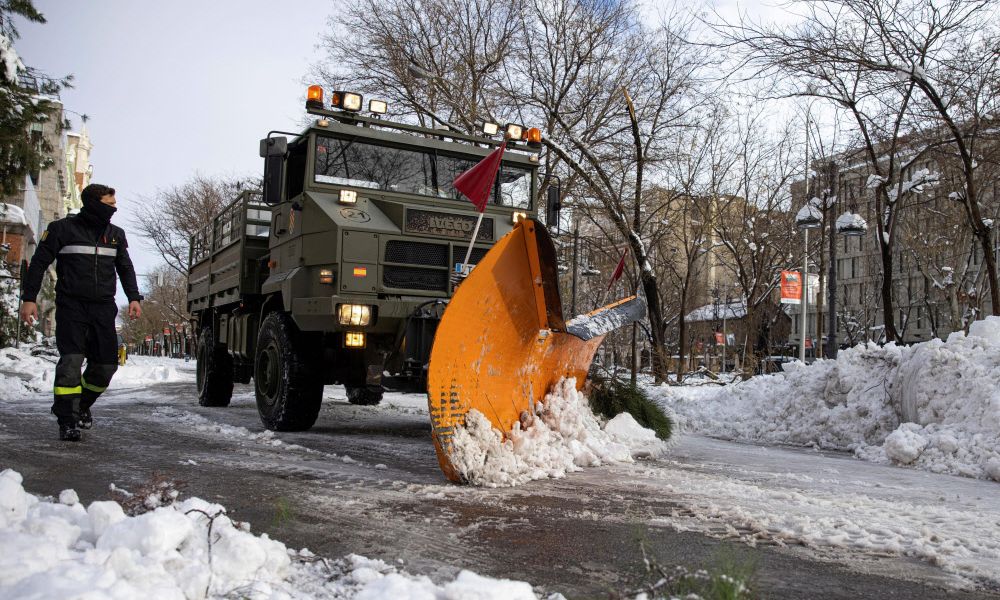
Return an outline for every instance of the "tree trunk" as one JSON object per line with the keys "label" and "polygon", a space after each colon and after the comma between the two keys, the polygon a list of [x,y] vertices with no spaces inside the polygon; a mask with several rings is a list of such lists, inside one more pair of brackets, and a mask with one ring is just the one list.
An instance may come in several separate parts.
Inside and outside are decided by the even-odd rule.
{"label": "tree trunk", "polygon": [[651,367],[656,384],[665,380],[668,376],[666,365],[667,351],[664,336],[664,321],[657,286],[656,277],[650,273],[642,271],[640,277],[647,304],[647,314],[649,321],[653,347],[651,359]]}
{"label": "tree trunk", "polygon": [[678,323],[678,360],[676,368],[677,382],[680,383],[684,374],[685,352],[687,345],[687,337],[686,324],[684,319],[685,315],[686,295],[686,289],[682,289]]}
{"label": "tree trunk", "polygon": [[991,230],[983,228],[985,231],[976,230],[976,236],[982,246],[984,254],[984,260],[987,270],[988,281],[990,286],[990,292],[992,315],[1000,315],[1000,289],[998,285],[996,258],[992,245],[992,239]]}
{"label": "tree trunk", "polygon": [[637,372],[639,368],[638,351],[637,334],[638,324],[633,321],[631,329],[631,367],[630,382],[633,386],[637,384]]}

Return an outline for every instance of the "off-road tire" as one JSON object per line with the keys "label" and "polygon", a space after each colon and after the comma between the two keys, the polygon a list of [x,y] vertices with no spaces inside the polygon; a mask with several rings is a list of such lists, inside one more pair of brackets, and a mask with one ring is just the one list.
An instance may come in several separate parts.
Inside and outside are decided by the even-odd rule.
{"label": "off-road tire", "polygon": [[230,403],[233,390],[233,365],[232,358],[224,347],[217,344],[211,326],[207,326],[202,329],[198,342],[197,351],[196,379],[199,405],[207,407],[227,407]]}
{"label": "off-road tire", "polygon": [[305,347],[305,337],[300,333],[287,315],[272,311],[264,320],[260,328],[254,365],[254,380],[256,403],[261,421],[267,429],[277,431],[301,431],[309,429],[317,419],[322,400],[323,383],[316,362],[310,359],[310,349]]}
{"label": "off-road tire", "polygon": [[351,404],[360,405],[378,405],[381,401],[383,397],[384,389],[381,385],[367,385],[363,386],[345,386],[348,400]]}

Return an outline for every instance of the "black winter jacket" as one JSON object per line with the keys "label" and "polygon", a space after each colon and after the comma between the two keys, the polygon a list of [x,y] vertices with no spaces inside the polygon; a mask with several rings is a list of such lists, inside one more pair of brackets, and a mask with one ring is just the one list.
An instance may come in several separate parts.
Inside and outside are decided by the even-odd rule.
{"label": "black winter jacket", "polygon": [[22,297],[24,301],[35,302],[41,286],[44,273],[51,263],[56,260],[57,282],[56,286],[57,304],[60,296],[89,301],[113,301],[116,293],[116,273],[120,279],[129,302],[143,299],[138,289],[134,267],[127,251],[127,243],[124,230],[109,223],[102,230],[94,228],[77,214],[50,223],[30,263],[24,284]]}

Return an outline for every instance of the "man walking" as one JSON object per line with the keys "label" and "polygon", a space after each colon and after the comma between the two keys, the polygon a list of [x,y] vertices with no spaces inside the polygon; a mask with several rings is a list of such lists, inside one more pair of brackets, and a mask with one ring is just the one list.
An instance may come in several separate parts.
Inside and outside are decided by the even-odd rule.
{"label": "man walking", "polygon": [[[116,209],[115,189],[102,185],[90,184],[81,193],[83,206],[79,213],[49,224],[31,261],[23,286],[21,317],[31,325],[38,315],[36,300],[46,268],[56,259],[56,340],[60,358],[55,370],[53,412],[58,420],[60,440],[78,441],[82,438],[80,429],[89,429],[93,423],[90,408],[108,385],[117,367],[117,337],[115,323],[118,310],[115,301],[117,272],[129,302],[128,317],[137,319],[141,314],[139,293],[134,268],[128,254],[124,230],[109,222]],[[80,375],[84,358],[87,362],[86,370]]]}

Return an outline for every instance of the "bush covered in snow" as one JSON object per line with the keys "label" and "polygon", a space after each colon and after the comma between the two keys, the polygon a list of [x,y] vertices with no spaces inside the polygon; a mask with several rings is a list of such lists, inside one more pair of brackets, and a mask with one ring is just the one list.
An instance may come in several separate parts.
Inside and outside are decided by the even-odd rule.
{"label": "bush covered in snow", "polygon": [[710,391],[665,387],[651,388],[651,393],[672,410],[689,430],[724,438],[810,446],[850,451],[867,460],[911,465],[931,471],[1000,480],[1000,318],[991,317],[973,324],[968,335],[954,332],[947,341],[935,340],[907,347],[862,345],[842,351],[836,360],[820,360],[809,366],[791,362],[782,373],[751,378],[747,381]]}

